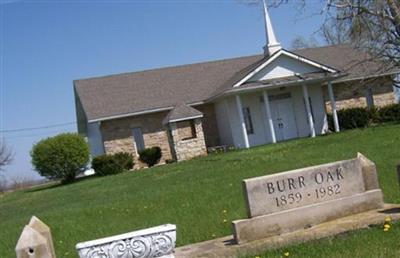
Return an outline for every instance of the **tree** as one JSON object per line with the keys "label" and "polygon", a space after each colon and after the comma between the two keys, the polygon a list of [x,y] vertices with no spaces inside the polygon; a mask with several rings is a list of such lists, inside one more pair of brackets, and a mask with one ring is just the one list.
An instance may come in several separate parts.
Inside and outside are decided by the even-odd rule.
{"label": "tree", "polygon": [[367,50],[372,57],[384,60],[387,66],[381,68],[385,70],[400,66],[400,1],[396,0],[378,0],[374,1],[366,0],[348,0],[344,1],[332,0],[327,2],[328,10],[331,9],[337,14],[335,18],[337,24],[344,24],[345,30],[348,34],[354,46]]}
{"label": "tree", "polygon": [[310,48],[319,46],[317,40],[313,37],[308,38],[310,39],[306,39],[302,36],[297,36],[292,40],[291,45],[291,49],[293,50],[305,48]]}
{"label": "tree", "polygon": [[[390,70],[400,67],[400,0],[319,0],[321,8],[318,14],[326,16],[325,22],[321,25],[321,29],[326,41],[331,44],[342,43],[350,43],[355,47],[362,49],[370,54],[370,58],[383,60],[385,65],[381,68],[381,72]],[[311,5],[308,1],[302,0],[297,3],[301,3],[303,11],[308,8],[313,8],[317,4],[313,1]],[[290,2],[287,0],[270,1],[270,6],[277,6]]]}
{"label": "tree", "polygon": [[84,139],[80,135],[72,133],[63,133],[65,134],[60,134],[54,137],[47,138],[34,145],[31,151],[32,163],[35,169],[40,175],[50,179],[61,179],[63,183],[73,181],[76,175],[85,168],[89,160],[89,149],[87,144]]}
{"label": "tree", "polygon": [[0,171],[3,170],[4,166],[11,164],[14,155],[12,151],[6,144],[4,141],[0,141]]}
{"label": "tree", "polygon": [[322,25],[321,30],[321,34],[325,42],[329,45],[347,44],[351,44],[352,42],[349,34],[345,24],[341,21],[339,20],[330,19],[332,20],[327,21]]}

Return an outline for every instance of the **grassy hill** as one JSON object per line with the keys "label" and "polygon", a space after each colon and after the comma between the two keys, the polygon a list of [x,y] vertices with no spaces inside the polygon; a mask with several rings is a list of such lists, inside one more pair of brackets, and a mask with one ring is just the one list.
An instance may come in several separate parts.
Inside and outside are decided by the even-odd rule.
{"label": "grassy hill", "polygon": [[[385,195],[385,201],[400,203],[400,189],[397,183],[395,165],[400,159],[400,125],[387,125],[363,130],[354,130],[332,135],[302,139],[221,154],[215,154],[189,161],[101,178],[88,178],[69,185],[54,185],[11,193],[0,196],[0,257],[15,257],[14,247],[23,227],[32,215],[36,215],[51,227],[54,243],[58,257],[77,257],[74,247],[76,243],[166,223],[176,224],[178,229],[177,246],[206,240],[231,234],[230,221],[246,217],[241,185],[241,179],[355,157],[357,152],[361,152],[376,163],[378,170],[380,183]],[[372,231],[354,233],[352,238],[357,239],[365,235],[368,239],[351,246],[352,241],[320,241],[298,247],[309,251],[307,255],[298,257],[317,257],[326,256],[323,250],[330,250],[335,258],[335,251],[341,249],[340,257],[354,257],[354,249],[364,249],[368,246],[387,249],[399,247],[400,225],[387,232],[395,236],[393,240],[381,241],[380,233],[368,238]],[[280,256],[280,250],[269,254]]]}

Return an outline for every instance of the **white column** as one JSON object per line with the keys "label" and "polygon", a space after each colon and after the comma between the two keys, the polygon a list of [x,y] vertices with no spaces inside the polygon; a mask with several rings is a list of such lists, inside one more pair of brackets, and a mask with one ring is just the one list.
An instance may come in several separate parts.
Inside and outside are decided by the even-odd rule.
{"label": "white column", "polygon": [[241,129],[245,146],[245,148],[249,148],[249,142],[246,127],[243,114],[243,110],[240,96],[238,95],[236,95],[236,103],[237,111],[239,115],[239,119],[241,127]]}
{"label": "white column", "polygon": [[303,82],[302,86],[304,99],[305,100],[307,115],[310,128],[311,136],[311,137],[315,137],[316,136],[314,124],[312,115],[311,111],[311,107],[310,104],[308,91],[307,87]]}
{"label": "white column", "polygon": [[268,94],[266,90],[263,91],[264,105],[267,117],[269,127],[271,135],[272,142],[275,143],[276,143],[276,139],[273,122],[270,108]]}
{"label": "white column", "polygon": [[334,124],[334,127],[336,132],[340,132],[340,129],[337,114],[336,104],[333,92],[331,80],[330,82],[329,80],[328,85],[328,93],[329,95],[332,112]]}

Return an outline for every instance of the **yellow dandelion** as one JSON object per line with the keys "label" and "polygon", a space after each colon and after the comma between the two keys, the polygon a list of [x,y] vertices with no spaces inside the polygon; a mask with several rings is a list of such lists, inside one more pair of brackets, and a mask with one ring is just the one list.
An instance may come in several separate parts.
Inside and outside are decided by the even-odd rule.
{"label": "yellow dandelion", "polygon": [[385,222],[391,222],[391,217],[386,217],[385,220]]}
{"label": "yellow dandelion", "polygon": [[286,257],[289,257],[290,253],[289,252],[285,252],[283,255]]}
{"label": "yellow dandelion", "polygon": [[389,228],[384,228],[383,231],[385,232],[389,231]]}
{"label": "yellow dandelion", "polygon": [[259,256],[255,256],[255,258],[262,258]]}
{"label": "yellow dandelion", "polygon": [[224,218],[223,223],[227,223],[227,219],[225,219]]}
{"label": "yellow dandelion", "polygon": [[390,229],[390,225],[389,224],[385,224],[384,227],[385,228]]}
{"label": "yellow dandelion", "polygon": [[227,213],[227,210],[224,210],[221,212],[226,213]]}

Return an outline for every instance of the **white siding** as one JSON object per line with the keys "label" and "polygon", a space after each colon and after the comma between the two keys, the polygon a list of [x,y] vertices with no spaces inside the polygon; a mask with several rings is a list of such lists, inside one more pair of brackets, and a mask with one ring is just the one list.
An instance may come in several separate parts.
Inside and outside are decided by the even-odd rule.
{"label": "white siding", "polygon": [[395,103],[400,103],[400,83],[396,83],[396,81],[400,81],[400,74],[397,74],[395,77],[395,82],[393,84],[395,99]]}
{"label": "white siding", "polygon": [[233,145],[237,148],[244,148],[245,146],[244,140],[242,135],[240,122],[239,120],[239,116],[237,112],[236,103],[234,98],[227,98],[227,103],[229,111],[229,115],[231,127],[232,136],[233,140]]}
{"label": "white siding", "polygon": [[88,123],[87,126],[87,135],[90,152],[91,156],[93,157],[104,154],[104,149],[100,128],[99,129],[100,124],[99,122],[95,122],[93,123]]}
{"label": "white siding", "polygon": [[[311,101],[312,109],[314,117],[314,123],[316,134],[319,135],[325,133],[327,128],[327,123],[325,109],[325,105],[323,99],[322,86],[318,85],[308,85],[308,90]],[[294,105],[296,114],[296,118],[299,137],[306,137],[310,136],[310,132],[304,100],[303,94],[301,86],[294,88],[293,92],[294,98]]]}
{"label": "white siding", "polygon": [[264,68],[259,72],[249,79],[249,81],[255,81],[264,80],[283,77],[295,75],[293,74],[298,73],[300,74],[321,71],[321,69],[292,58],[285,55],[282,55],[273,61]]}
{"label": "white siding", "polygon": [[264,144],[267,142],[265,131],[266,131],[265,124],[265,119],[262,112],[263,105],[260,101],[262,95],[261,91],[256,93],[241,95],[242,103],[243,108],[248,107],[250,108],[250,112],[253,125],[254,133],[248,135],[250,146],[254,146]]}
{"label": "white siding", "polygon": [[[271,134],[267,123],[263,103],[259,101],[262,96],[262,92],[255,92],[257,93],[242,94],[241,97],[243,107],[250,107],[254,131],[254,134],[248,135],[250,146],[272,143]],[[271,96],[284,93],[290,93],[295,117],[298,137],[306,137],[310,136],[310,129],[308,123],[301,84],[296,86],[288,87],[285,89],[276,89],[268,90],[268,95]],[[324,100],[323,101],[322,85],[309,85],[308,89],[315,121],[315,130],[317,135],[325,133],[327,129],[327,125]],[[221,126],[220,129],[221,140],[223,134],[226,134],[225,130],[231,131],[230,140],[236,148],[244,148],[244,142],[241,132],[241,128],[234,99],[231,96],[227,101],[229,109],[229,118],[231,126],[229,129],[224,121],[226,129]],[[217,111],[217,118],[219,127],[224,120],[224,113]]]}
{"label": "white siding", "polygon": [[219,132],[220,140],[221,145],[226,145],[230,146],[234,145],[233,141],[232,136],[230,121],[230,115],[229,117],[227,106],[228,108],[228,102],[224,100],[215,103],[215,107],[217,122]]}

